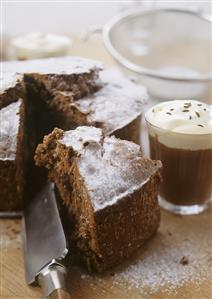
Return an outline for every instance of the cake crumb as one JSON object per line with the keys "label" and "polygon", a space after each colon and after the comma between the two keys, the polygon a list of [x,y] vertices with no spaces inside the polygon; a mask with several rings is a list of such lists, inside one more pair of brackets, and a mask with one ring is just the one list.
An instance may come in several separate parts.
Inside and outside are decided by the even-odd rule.
{"label": "cake crumb", "polygon": [[184,266],[189,264],[189,261],[187,257],[185,256],[183,256],[180,261],[180,264]]}

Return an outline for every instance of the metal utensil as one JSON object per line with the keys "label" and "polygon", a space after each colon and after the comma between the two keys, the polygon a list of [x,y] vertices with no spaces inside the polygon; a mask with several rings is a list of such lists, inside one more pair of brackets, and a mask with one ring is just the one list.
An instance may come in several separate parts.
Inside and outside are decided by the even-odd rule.
{"label": "metal utensil", "polygon": [[[129,74],[136,77],[139,80],[147,87],[149,92],[158,99],[167,99],[180,98],[184,99],[189,98],[201,98],[210,102],[210,96],[212,77],[211,71],[207,63],[210,58],[211,49],[210,42],[210,35],[212,24],[212,16],[204,13],[189,10],[169,8],[141,9],[136,8],[123,12],[114,17],[103,27],[102,32],[104,43],[108,51],[119,65]],[[205,57],[204,62],[198,57]]]}
{"label": "metal utensil", "polygon": [[24,252],[25,268],[26,282],[30,285],[39,284],[43,290],[44,298],[70,298],[69,294],[66,291],[65,283],[66,271],[64,263],[64,258],[68,252],[68,248],[61,220],[59,213],[54,191],[54,185],[50,183],[47,183],[43,190],[38,194],[24,211],[23,224],[23,234]]}

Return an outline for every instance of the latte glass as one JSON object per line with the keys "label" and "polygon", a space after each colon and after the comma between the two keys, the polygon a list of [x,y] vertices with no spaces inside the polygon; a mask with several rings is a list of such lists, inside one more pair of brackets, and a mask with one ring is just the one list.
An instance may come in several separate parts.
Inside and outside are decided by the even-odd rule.
{"label": "latte glass", "polygon": [[210,203],[212,192],[212,134],[197,134],[177,133],[167,129],[161,128],[152,124],[146,115],[146,121],[148,130],[150,147],[150,155],[152,159],[157,159],[161,160],[163,165],[161,173],[162,177],[162,181],[159,195],[159,199],[161,207],[174,213],[186,215],[199,214],[208,208]]}

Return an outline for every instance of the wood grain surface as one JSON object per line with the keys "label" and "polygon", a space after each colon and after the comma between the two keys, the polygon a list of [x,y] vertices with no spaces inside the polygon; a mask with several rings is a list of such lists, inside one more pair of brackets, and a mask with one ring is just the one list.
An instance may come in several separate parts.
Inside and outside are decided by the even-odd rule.
{"label": "wood grain surface", "polygon": [[[114,283],[114,277],[131,265],[148,256],[149,253],[157,252],[158,248],[162,249],[173,248],[182,242],[189,241],[192,250],[192,244],[199,244],[204,254],[203,256],[204,260],[196,270],[197,275],[203,266],[205,272],[210,272],[212,267],[211,247],[212,231],[211,233],[212,221],[212,212],[211,209],[201,215],[184,217],[175,215],[162,211],[162,216],[161,225],[158,234],[151,240],[129,261],[117,268],[110,271],[102,276],[89,276],[86,271],[75,265],[71,266],[68,276],[68,288],[72,299],[176,299],[180,298],[185,299],[212,299],[212,286],[211,275],[205,276],[196,283],[194,281],[186,282],[181,286],[168,291],[168,285],[159,287],[156,292],[148,291],[148,288],[144,293],[140,288],[129,288],[129,282],[125,280]],[[0,299],[13,299],[17,298],[36,299],[42,298],[42,291],[37,287],[30,287],[25,284],[23,256],[21,237],[21,220],[2,220],[0,222]],[[113,61],[104,49],[101,38],[94,36],[89,41],[82,43],[78,38],[72,47],[70,54],[103,60],[108,65],[113,65]],[[176,252],[176,263],[184,254],[184,252]],[[146,143],[145,135],[142,143]],[[187,267],[180,264],[179,267]],[[143,133],[146,133],[144,128]]]}

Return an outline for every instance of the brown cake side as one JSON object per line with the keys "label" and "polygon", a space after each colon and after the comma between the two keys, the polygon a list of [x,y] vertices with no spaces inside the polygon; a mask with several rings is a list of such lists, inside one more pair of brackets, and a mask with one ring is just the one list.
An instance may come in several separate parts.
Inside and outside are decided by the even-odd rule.
{"label": "brown cake side", "polygon": [[0,119],[1,123],[0,130],[0,211],[19,211],[23,209],[23,194],[25,178],[25,127],[24,116],[25,112],[23,100],[19,98],[19,100],[5,107],[0,110]]}
{"label": "brown cake side", "polygon": [[160,177],[158,171],[161,166],[160,161],[155,161],[142,157],[140,147],[134,143],[117,139],[113,137],[103,137],[101,130],[93,127],[79,127],[75,130],[66,132],[56,129],[48,136],[44,137],[44,142],[37,149],[35,159],[37,164],[48,169],[50,179],[55,182],[64,203],[67,206],[76,228],[71,236],[89,269],[102,271],[119,263],[128,257],[148,239],[154,234],[158,227],[160,216],[157,198]]}

